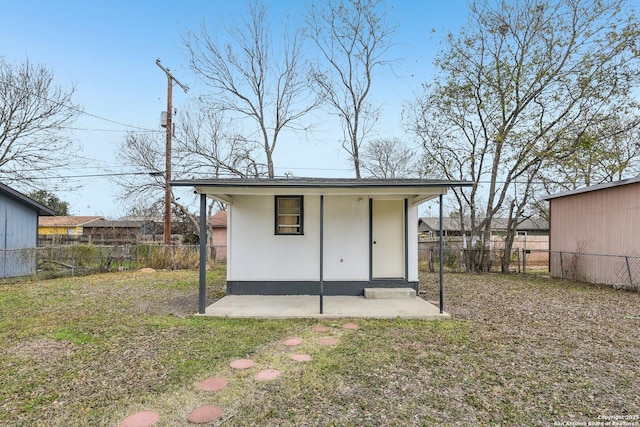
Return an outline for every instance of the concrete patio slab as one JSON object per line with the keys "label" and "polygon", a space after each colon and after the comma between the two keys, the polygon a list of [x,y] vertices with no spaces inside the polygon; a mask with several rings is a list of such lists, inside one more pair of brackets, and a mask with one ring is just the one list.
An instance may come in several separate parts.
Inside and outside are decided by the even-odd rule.
{"label": "concrete patio slab", "polygon": [[427,302],[421,298],[405,299],[366,299],[362,296],[325,296],[323,300],[323,315],[319,309],[319,297],[306,295],[288,296],[230,295],[219,300],[206,308],[204,316],[239,318],[264,318],[268,319],[285,318],[397,318],[435,320],[450,318],[449,313],[440,314],[439,308]]}

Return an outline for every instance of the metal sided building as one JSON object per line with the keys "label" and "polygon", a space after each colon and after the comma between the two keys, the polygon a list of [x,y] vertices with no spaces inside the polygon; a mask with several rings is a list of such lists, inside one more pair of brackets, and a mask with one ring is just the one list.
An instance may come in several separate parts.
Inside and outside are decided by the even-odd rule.
{"label": "metal sided building", "polygon": [[0,182],[0,278],[4,278],[24,276],[35,274],[36,268],[35,248],[37,244],[38,224],[38,217],[55,215],[54,211]]}

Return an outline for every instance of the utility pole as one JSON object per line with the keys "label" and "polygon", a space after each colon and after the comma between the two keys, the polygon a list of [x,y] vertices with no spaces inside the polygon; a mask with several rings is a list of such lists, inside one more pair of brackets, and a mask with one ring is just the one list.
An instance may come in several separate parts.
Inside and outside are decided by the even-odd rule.
{"label": "utility pole", "polygon": [[173,113],[172,108],[172,90],[173,82],[177,83],[186,93],[189,87],[181,83],[171,74],[169,69],[165,68],[161,63],[160,59],[156,59],[156,65],[164,71],[168,79],[167,98],[166,127],[166,154],[165,177],[165,189],[164,212],[164,244],[168,246],[171,242],[171,191],[170,187],[171,173],[171,163],[172,135],[173,131],[172,118]]}

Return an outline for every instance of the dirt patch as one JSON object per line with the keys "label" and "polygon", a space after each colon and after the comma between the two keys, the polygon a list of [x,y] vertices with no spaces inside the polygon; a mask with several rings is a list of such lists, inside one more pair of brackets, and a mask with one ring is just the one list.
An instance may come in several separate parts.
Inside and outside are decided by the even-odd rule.
{"label": "dirt patch", "polygon": [[155,300],[142,298],[135,300],[134,304],[135,310],[139,315],[170,315],[183,318],[193,315],[198,312],[198,293],[194,293],[186,295],[182,294],[167,295],[158,300],[157,295]]}
{"label": "dirt patch", "polygon": [[28,341],[19,344],[10,349],[9,348],[9,353],[15,356],[22,357],[28,357],[39,360],[63,357],[68,357],[72,355],[74,350],[72,344],[46,338],[36,340]]}

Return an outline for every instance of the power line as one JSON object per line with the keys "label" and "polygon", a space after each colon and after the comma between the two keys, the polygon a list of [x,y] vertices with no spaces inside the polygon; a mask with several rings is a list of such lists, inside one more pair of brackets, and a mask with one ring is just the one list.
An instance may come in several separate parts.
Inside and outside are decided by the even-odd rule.
{"label": "power line", "polygon": [[[77,175],[59,176],[36,177],[32,177],[28,179],[36,180],[47,179],[45,180],[62,179],[90,178],[106,177],[117,176],[126,176],[145,175],[149,175],[153,176],[156,172],[129,172],[125,173],[116,173],[94,174]],[[162,170],[156,173],[163,173]]]}
{"label": "power line", "polygon": [[164,130],[150,130],[152,129],[144,130],[129,130],[107,129],[100,129],[82,128],[66,126],[62,126],[59,128],[63,129],[80,131],[97,132],[105,132],[122,133],[126,132],[141,133],[164,133]]}
{"label": "power line", "polygon": [[5,85],[21,91],[30,95],[36,97],[45,101],[68,109],[72,111],[110,123],[129,128],[149,132],[156,132],[156,130],[149,129],[120,122],[110,119],[94,114],[86,112],[78,108],[55,101],[34,93],[3,80],[0,80],[1,83]]}

